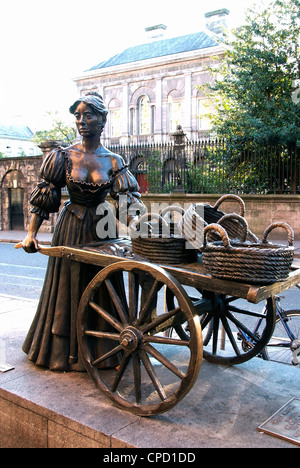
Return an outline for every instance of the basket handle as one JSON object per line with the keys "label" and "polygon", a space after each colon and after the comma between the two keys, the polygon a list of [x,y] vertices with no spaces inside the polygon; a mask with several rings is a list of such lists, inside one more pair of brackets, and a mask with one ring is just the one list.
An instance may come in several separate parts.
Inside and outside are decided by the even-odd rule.
{"label": "basket handle", "polygon": [[290,225],[288,223],[282,222],[274,222],[267,227],[263,234],[262,239],[262,243],[268,243],[268,237],[269,235],[275,228],[280,227],[286,230],[288,235],[288,246],[293,246],[294,244],[294,232]]}
{"label": "basket handle", "polygon": [[165,224],[163,225],[168,226],[167,222],[159,215],[155,213],[146,213],[139,218],[140,219],[134,220],[132,221],[129,226],[133,231],[137,231],[137,227],[138,223],[140,226],[142,222],[149,221],[152,219],[156,219],[159,221],[160,225]]}
{"label": "basket handle", "polygon": [[234,213],[230,213],[223,216],[218,222],[218,224],[222,225],[222,221],[223,222],[228,219],[235,219],[238,221],[239,221],[243,228],[243,236],[241,240],[242,242],[246,242],[247,237],[248,233],[248,224],[245,218],[239,215]]}
{"label": "basket handle", "polygon": [[217,209],[225,200],[232,199],[238,202],[240,206],[240,216],[242,216],[242,218],[245,214],[245,206],[244,202],[239,196],[232,194],[226,194],[219,198],[219,199],[212,208]]}
{"label": "basket handle", "polygon": [[212,223],[212,224],[207,225],[204,229],[204,241],[203,246],[205,249],[206,245],[206,234],[210,231],[214,231],[218,232],[221,237],[223,243],[225,248],[230,249],[232,248],[228,235],[225,229],[219,224]]}
{"label": "basket handle", "polygon": [[166,213],[171,212],[177,212],[183,215],[185,214],[185,210],[182,207],[174,205],[170,205],[172,206],[167,207],[161,211],[161,217],[164,217]]}

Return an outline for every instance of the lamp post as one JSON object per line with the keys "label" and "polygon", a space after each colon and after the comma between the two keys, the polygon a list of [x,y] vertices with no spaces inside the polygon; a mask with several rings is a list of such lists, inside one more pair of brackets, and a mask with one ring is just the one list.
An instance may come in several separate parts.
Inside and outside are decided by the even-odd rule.
{"label": "lamp post", "polygon": [[174,179],[176,182],[175,187],[173,191],[176,192],[183,192],[184,190],[185,163],[185,137],[186,135],[183,130],[181,125],[177,125],[177,128],[175,132],[171,134],[174,138]]}

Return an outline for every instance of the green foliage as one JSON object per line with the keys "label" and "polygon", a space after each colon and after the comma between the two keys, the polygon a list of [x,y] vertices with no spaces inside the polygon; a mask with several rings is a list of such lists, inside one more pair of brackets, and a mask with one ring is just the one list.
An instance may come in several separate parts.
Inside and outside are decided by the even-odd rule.
{"label": "green foliage", "polygon": [[229,138],[233,141],[240,141],[250,140],[264,144],[290,144],[300,140],[300,103],[294,98],[296,89],[300,87],[300,60],[299,51],[300,29],[300,0],[274,0],[267,10],[260,11],[248,10],[247,23],[234,31],[232,39],[227,38],[227,48],[224,59],[218,69],[211,70],[215,77],[214,85],[209,86],[207,93],[214,102],[217,113],[212,116],[214,130],[218,136]]}
{"label": "green foliage", "polygon": [[52,126],[49,130],[37,131],[32,139],[33,142],[37,145],[44,141],[49,140],[58,140],[63,142],[67,145],[71,145],[74,141],[76,136],[76,132],[75,127],[67,125],[58,118],[57,113],[53,116],[51,112],[47,113],[53,118]]}
{"label": "green foliage", "polygon": [[162,174],[163,164],[161,160],[161,155],[160,151],[153,151],[152,155],[147,156],[147,180],[150,194],[152,192],[161,191],[162,183]]}
{"label": "green foliage", "polygon": [[185,191],[192,193],[235,193],[239,194],[250,193],[255,194],[282,193],[299,193],[299,172],[296,168],[298,159],[296,146],[286,145],[264,146],[249,140],[243,144],[224,140],[206,145],[201,157],[196,161],[186,163],[185,174]]}

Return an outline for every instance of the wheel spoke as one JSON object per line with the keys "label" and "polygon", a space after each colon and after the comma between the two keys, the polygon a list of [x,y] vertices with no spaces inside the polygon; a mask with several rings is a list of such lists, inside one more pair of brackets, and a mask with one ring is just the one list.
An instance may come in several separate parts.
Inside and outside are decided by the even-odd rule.
{"label": "wheel spoke", "polygon": [[142,326],[143,333],[145,333],[149,332],[168,320],[177,314],[181,310],[180,307],[176,307],[176,308],[166,313],[161,315],[155,319],[150,323],[143,327]]}
{"label": "wheel spoke", "polygon": [[153,300],[161,287],[161,283],[157,280],[155,280],[153,284],[145,302],[142,308],[141,307],[140,315],[137,322],[137,326],[138,326],[146,319],[148,315],[151,311],[151,307],[153,302]]}
{"label": "wheel spoke", "polygon": [[149,344],[144,346],[147,352],[162,364],[181,379],[185,378],[185,374],[179,369],[171,362],[157,350]]}
{"label": "wheel spoke", "polygon": [[235,352],[237,356],[240,356],[241,353],[240,352],[235,339],[233,335],[232,331],[226,317],[222,316],[221,315],[221,319],[225,332],[226,332],[229,339]]}
{"label": "wheel spoke", "polygon": [[139,353],[134,353],[132,357],[133,357],[133,369],[134,379],[135,397],[136,403],[139,404],[141,400],[141,388],[142,384],[141,375],[141,365],[140,360]]}
{"label": "wheel spoke", "polygon": [[264,314],[257,312],[250,311],[241,309],[234,306],[230,306],[229,308],[228,306],[228,310],[232,312],[239,313],[243,315],[260,318],[265,318],[265,314]]}
{"label": "wheel spoke", "polygon": [[227,312],[227,316],[237,327],[239,329],[243,331],[255,342],[256,342],[260,339],[250,330],[233,315],[229,312]]}
{"label": "wheel spoke", "polygon": [[96,366],[103,362],[109,358],[115,355],[119,352],[123,350],[123,346],[122,345],[118,345],[117,347],[111,350],[94,361],[92,363],[93,366]]}
{"label": "wheel spoke", "polygon": [[124,308],[121,300],[119,296],[110,279],[105,279],[105,284],[107,288],[111,298],[115,306],[121,320],[124,325],[128,324],[127,312]]}
{"label": "wheel spoke", "polygon": [[200,317],[201,323],[201,327],[203,331],[207,325],[208,325],[211,320],[213,320],[213,316],[208,313],[207,313],[204,319],[203,320],[200,315]]}
{"label": "wheel spoke", "polygon": [[213,330],[213,344],[212,351],[214,355],[217,353],[218,336],[219,330],[219,319],[218,317],[214,317]]}
{"label": "wheel spoke", "polygon": [[119,367],[118,371],[116,375],[113,383],[111,389],[112,393],[116,391],[118,386],[125,371],[131,358],[131,353],[130,355],[129,353],[124,355]]}
{"label": "wheel spoke", "polygon": [[291,342],[292,341],[288,338],[272,336],[271,340],[268,344],[268,347],[273,347],[271,346],[290,348]]}
{"label": "wheel spoke", "polygon": [[90,300],[89,304],[100,316],[116,329],[121,332],[123,329],[124,328],[122,324],[115,318],[106,311],[101,307],[94,302]]}
{"label": "wheel spoke", "polygon": [[150,335],[149,336],[145,335],[144,338],[144,342],[149,342],[161,344],[175,345],[180,346],[185,346],[189,347],[190,346],[190,342],[186,340],[184,340],[158,336],[154,336]]}
{"label": "wheel spoke", "polygon": [[157,392],[162,401],[163,401],[167,398],[163,388],[157,376],[149,358],[147,354],[144,350],[142,350],[140,355],[145,368]]}
{"label": "wheel spoke", "polygon": [[129,320],[131,324],[137,318],[138,298],[138,289],[139,287],[137,275],[133,272],[130,272],[128,276],[129,301]]}
{"label": "wheel spoke", "polygon": [[85,329],[84,334],[90,336],[97,338],[103,338],[112,340],[117,341],[119,340],[120,335],[115,333],[98,331],[90,330],[86,330]]}

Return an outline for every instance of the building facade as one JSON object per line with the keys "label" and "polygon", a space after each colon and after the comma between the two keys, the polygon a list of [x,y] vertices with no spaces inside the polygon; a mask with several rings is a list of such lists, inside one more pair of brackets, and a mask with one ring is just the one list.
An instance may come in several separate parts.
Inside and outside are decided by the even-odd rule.
{"label": "building facade", "polygon": [[174,131],[180,124],[188,139],[193,140],[209,135],[211,125],[208,115],[211,111],[211,104],[201,87],[213,80],[208,68],[222,59],[224,52],[220,22],[224,24],[229,11],[224,9],[206,14],[210,29],[196,33],[178,37],[163,38],[167,26],[161,25],[147,28],[147,32],[152,35],[147,43],[131,47],[111,58],[93,67],[75,79],[80,96],[89,91],[96,91],[101,94],[109,110],[108,121],[103,134],[103,140],[106,145],[118,144],[161,143],[169,142]]}
{"label": "building facade", "polygon": [[[127,49],[116,56],[94,67],[75,79],[80,96],[91,90],[101,93],[109,110],[108,120],[102,139],[105,145],[126,145],[130,144],[174,142],[174,134],[179,124],[188,139],[192,140],[208,134],[210,129],[210,120],[206,117],[211,105],[200,87],[212,80],[207,68],[217,60],[221,60],[224,50],[220,36],[220,30],[216,30],[215,26],[227,16],[229,10],[221,10],[208,15],[211,30],[172,38],[163,37],[167,28],[163,25],[147,28],[150,36],[148,42]],[[28,229],[30,216],[29,196],[40,179],[40,168],[43,156],[38,156],[41,152],[45,155],[52,147],[36,148],[31,141],[32,134],[28,128],[19,129],[19,137],[16,136],[16,127],[3,129],[2,140],[0,136],[0,150],[6,157],[0,159],[0,230]],[[142,166],[145,162],[144,156],[132,162],[129,157],[126,161],[132,170],[139,170],[138,179],[143,176]],[[56,213],[43,226],[43,230],[52,231],[56,220]],[[5,134],[12,138],[5,139]]]}
{"label": "building facade", "polygon": [[32,141],[33,134],[28,126],[14,125],[0,124],[0,153],[5,157],[32,156],[36,156],[42,154],[40,150]]}

